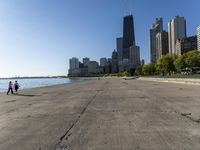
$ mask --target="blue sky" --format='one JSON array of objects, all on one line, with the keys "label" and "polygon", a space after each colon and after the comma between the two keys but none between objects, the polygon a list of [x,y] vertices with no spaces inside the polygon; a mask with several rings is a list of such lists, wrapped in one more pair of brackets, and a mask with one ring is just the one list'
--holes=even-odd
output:
[{"label": "blue sky", "polygon": [[76,56],[82,61],[82,57],[88,57],[99,62],[99,58],[104,57],[110,57],[112,52],[116,47],[116,37],[122,36],[123,16],[132,13],[134,17],[136,43],[140,46],[141,56],[148,64],[149,60],[149,30],[156,17],[163,17],[165,30],[167,30],[167,22],[176,15],[184,16],[186,18],[187,26],[187,34],[188,36],[196,34],[196,28],[200,23],[200,15],[199,10],[200,4],[200,0],[0,0],[0,77],[23,76],[27,76],[66,75],[69,65],[69,58]]}]

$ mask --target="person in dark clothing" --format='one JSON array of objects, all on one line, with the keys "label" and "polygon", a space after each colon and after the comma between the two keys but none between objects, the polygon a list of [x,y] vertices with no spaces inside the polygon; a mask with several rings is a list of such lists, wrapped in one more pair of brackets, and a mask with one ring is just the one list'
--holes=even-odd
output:
[{"label": "person in dark clothing", "polygon": [[7,94],[8,95],[11,90],[12,95],[13,93],[13,85],[11,81],[9,81],[8,89]]},{"label": "person in dark clothing", "polygon": [[19,85],[17,81],[16,80],[14,86],[16,94],[18,94]]}]

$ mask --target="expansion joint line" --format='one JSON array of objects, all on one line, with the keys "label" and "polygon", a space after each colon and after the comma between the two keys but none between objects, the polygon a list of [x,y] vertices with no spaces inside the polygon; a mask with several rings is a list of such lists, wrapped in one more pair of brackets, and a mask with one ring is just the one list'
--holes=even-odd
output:
[{"label": "expansion joint line", "polygon": [[[55,145],[54,150],[64,149],[63,148],[65,147],[62,146],[61,145],[62,140],[69,134],[70,130],[72,130],[73,127],[78,123],[80,119],[87,109],[89,105],[93,102],[97,95],[96,93],[89,101],[80,113],[80,114],[77,118],[72,124],[68,130],[60,137],[59,142]],[[66,146],[65,149],[66,148],[67,148]]]}]

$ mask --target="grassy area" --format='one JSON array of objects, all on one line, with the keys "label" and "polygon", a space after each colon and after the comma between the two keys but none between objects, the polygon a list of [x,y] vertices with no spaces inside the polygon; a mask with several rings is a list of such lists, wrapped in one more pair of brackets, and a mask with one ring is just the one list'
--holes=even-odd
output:
[{"label": "grassy area", "polygon": [[146,76],[143,75],[142,77],[147,77],[160,78],[200,78],[200,74],[191,74],[187,75],[181,74],[171,74],[170,76],[168,75],[164,76],[154,75],[144,75]]},{"label": "grassy area", "polygon": [[168,78],[200,78],[200,74],[191,74],[187,75],[181,74],[173,74],[170,76],[165,76]]}]

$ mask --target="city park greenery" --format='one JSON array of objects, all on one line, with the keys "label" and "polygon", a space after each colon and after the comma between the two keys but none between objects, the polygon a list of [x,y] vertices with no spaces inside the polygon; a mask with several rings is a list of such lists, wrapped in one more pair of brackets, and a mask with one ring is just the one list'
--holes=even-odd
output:
[{"label": "city park greenery", "polygon": [[136,75],[149,76],[153,76],[157,75],[161,76],[186,77],[200,77],[200,75],[196,75],[192,74],[188,75],[189,74],[183,75],[179,73],[183,70],[192,70],[192,68],[200,68],[200,52],[196,50],[192,50],[190,51],[189,51],[180,56],[172,55],[167,54],[158,59],[156,64],[146,64],[143,66],[138,67],[134,70],[122,72],[123,73],[118,73],[117,76],[131,76]]},{"label": "city park greenery", "polygon": [[155,64],[147,64],[141,67],[136,68],[135,73],[139,75],[163,75],[161,76],[168,75],[170,76],[178,73],[185,69],[187,70],[191,70],[193,68],[199,68],[200,66],[200,52],[196,50],[192,50],[178,57],[175,55],[168,55],[170,54],[165,55],[158,59],[157,63]]}]

